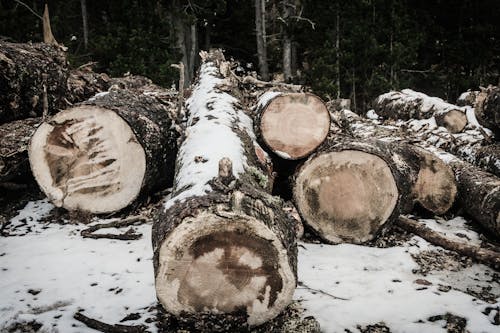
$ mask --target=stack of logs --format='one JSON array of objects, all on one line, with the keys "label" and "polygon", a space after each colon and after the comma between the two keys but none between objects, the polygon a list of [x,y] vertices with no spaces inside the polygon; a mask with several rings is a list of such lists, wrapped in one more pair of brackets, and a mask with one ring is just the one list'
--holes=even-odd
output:
[{"label": "stack of logs", "polygon": [[[394,223],[420,233],[419,225],[400,215],[412,213],[416,207],[438,215],[448,212],[457,200],[460,207],[494,237],[500,237],[500,150],[493,140],[498,137],[477,123],[476,118],[497,135],[499,127],[499,88],[490,87],[462,98],[459,107],[408,89],[381,95],[374,103],[374,113],[393,121],[365,119],[347,110],[330,110],[320,98],[293,85],[265,83],[237,77],[219,49],[201,53],[202,65],[190,96],[179,109],[177,92],[161,88],[140,77],[110,78],[85,69],[69,70],[64,56],[57,47],[40,44],[23,45],[0,42],[0,85],[6,92],[0,101],[0,184],[26,176],[28,155],[31,170],[41,189],[56,206],[96,214],[117,212],[156,190],[173,185],[171,197],[158,206],[152,231],[156,290],[159,301],[167,311],[175,315],[209,313],[215,317],[227,314],[242,315],[250,326],[260,325],[277,316],[291,301],[297,282],[297,237],[303,221],[310,231],[327,243],[367,243],[386,231]],[[282,164],[293,165],[286,176],[300,218],[289,212],[283,200],[272,194],[277,170],[283,170]],[[478,260],[499,266],[499,255],[467,248]],[[451,154],[468,157],[467,163]]]}]

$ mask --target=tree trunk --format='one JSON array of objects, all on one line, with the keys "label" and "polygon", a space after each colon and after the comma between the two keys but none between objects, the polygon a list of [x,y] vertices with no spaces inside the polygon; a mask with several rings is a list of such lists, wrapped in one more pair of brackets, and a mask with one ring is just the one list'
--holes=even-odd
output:
[{"label": "tree trunk", "polygon": [[44,86],[47,92],[49,112],[53,113],[57,110],[66,107],[65,98],[68,94],[67,80],[68,76],[68,67],[65,55],[58,47],[46,44],[18,44],[0,41],[0,97],[0,124],[14,120],[32,117],[41,116],[43,112]]},{"label": "tree trunk", "polygon": [[261,324],[275,317],[291,302],[296,283],[296,262],[297,258],[294,222],[292,218],[284,213],[282,201],[269,194],[272,183],[272,171],[268,157],[254,140],[251,120],[239,107],[236,99],[224,91],[236,91],[237,83],[230,81],[228,65],[220,51],[212,51],[208,54],[203,52],[199,78],[187,103],[188,123],[185,139],[180,148],[176,163],[177,167],[172,197],[160,211],[154,223],[152,232],[157,296],[160,302],[168,312],[179,315],[185,312],[199,316],[233,314],[246,316],[248,325]]},{"label": "tree trunk", "polygon": [[480,124],[490,129],[495,133],[495,137],[497,141],[500,141],[500,88],[494,86],[490,86],[487,88],[482,90],[477,96],[475,102],[475,114]]},{"label": "tree trunk", "polygon": [[[470,216],[473,220],[497,237],[500,237],[500,178],[493,175],[458,159],[458,158],[435,147],[435,143],[439,141],[442,137],[439,132],[414,132],[392,125],[382,125],[366,119],[363,119],[351,112],[341,112],[334,115],[334,119],[341,118],[344,125],[343,131],[349,132],[356,137],[361,139],[374,137],[394,142],[410,142],[432,152],[446,163],[452,167],[454,173],[457,186],[457,199],[460,205]],[[436,177],[435,182],[442,181],[443,177]]]},{"label": "tree trunk", "polygon": [[425,208],[437,213],[443,213],[450,208],[455,198],[456,188],[451,170],[436,157],[409,145],[390,144],[379,140],[362,140],[340,135],[335,135],[323,144],[301,167],[295,175],[294,190],[294,197],[296,205],[305,222],[323,239],[332,243],[350,242],[355,243],[363,243],[373,239],[397,218],[402,213],[410,212],[417,202]]},{"label": "tree trunk", "polygon": [[426,119],[434,117],[438,125],[445,127],[452,133],[458,133],[462,131],[467,124],[467,118],[464,109],[452,104],[447,103],[436,97],[430,97],[426,95],[409,89],[405,89],[400,92],[394,91],[381,95],[374,101],[374,107],[377,114],[386,118],[407,120],[412,119]]},{"label": "tree trunk", "polygon": [[27,119],[19,120],[0,125],[0,183],[8,182],[16,178],[25,178],[29,174],[28,147],[30,139],[37,127],[41,122],[41,118],[29,118]]},{"label": "tree trunk", "polygon": [[283,73],[285,82],[289,83],[293,79],[292,66],[292,50],[293,36],[291,35],[291,31],[292,21],[291,16],[293,16],[295,7],[290,0],[283,0],[282,3],[283,8],[282,11],[282,17],[284,24],[282,42],[282,61]]},{"label": "tree trunk", "polygon": [[29,156],[32,171],[38,183],[47,196],[55,205],[71,210],[77,210],[99,213],[113,212],[124,208],[141,195],[168,184],[172,181],[178,133],[173,128],[176,111],[176,95],[170,95],[163,89],[151,87],[142,91],[114,89],[97,95],[84,103],[56,114],[50,121],[42,124],[34,134],[29,149]]},{"label": "tree trunk", "polygon": [[82,21],[83,35],[84,45],[84,49],[87,50],[88,48],[88,24],[87,7],[86,0],[80,0],[81,5]]},{"label": "tree trunk", "polygon": [[269,73],[267,57],[267,48],[265,32],[265,17],[266,13],[265,4],[265,0],[255,0],[255,17],[256,31],[257,53],[260,75],[263,81],[269,81]]},{"label": "tree trunk", "polygon": [[268,92],[261,96],[256,108],[256,130],[259,140],[263,142],[269,149],[282,158],[287,159],[294,160],[306,157],[314,151],[327,137],[330,125],[330,116],[324,102],[318,97],[309,93],[290,93]]}]

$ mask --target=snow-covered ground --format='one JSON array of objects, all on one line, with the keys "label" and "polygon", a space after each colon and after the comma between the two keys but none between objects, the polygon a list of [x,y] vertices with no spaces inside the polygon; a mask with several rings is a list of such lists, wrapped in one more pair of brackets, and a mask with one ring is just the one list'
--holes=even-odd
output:
[{"label": "snow-covered ground", "polygon": [[[72,318],[75,312],[82,310],[85,315],[109,323],[118,323],[128,315],[138,313],[140,318],[123,322],[128,325],[146,324],[153,333],[155,311],[149,309],[156,304],[152,265],[151,224],[133,227],[144,236],[136,241],[82,238],[79,231],[87,226],[77,225],[46,224],[40,221],[51,212],[52,205],[44,200],[29,203],[11,222],[7,229],[12,236],[0,238],[0,332],[5,331],[15,323],[35,321],[43,325],[38,332],[95,332]],[[499,304],[500,288],[498,273],[483,265],[475,264],[429,272],[425,277],[413,257],[423,251],[431,254],[439,249],[414,236],[399,247],[377,248],[345,244],[336,246],[306,243],[299,243],[299,284],[295,296],[306,310],[306,315],[312,315],[320,322],[323,332],[358,332],[357,327],[383,322],[394,332],[446,332],[444,320],[430,321],[430,317],[450,313],[467,319],[467,330],[471,332],[500,332],[500,327],[493,324]],[[460,217],[445,223],[434,220],[421,220],[430,227],[458,239],[466,239],[477,244],[479,240],[476,233],[466,229],[465,221]],[[476,290],[488,290],[493,296],[489,303],[471,295]]]}]

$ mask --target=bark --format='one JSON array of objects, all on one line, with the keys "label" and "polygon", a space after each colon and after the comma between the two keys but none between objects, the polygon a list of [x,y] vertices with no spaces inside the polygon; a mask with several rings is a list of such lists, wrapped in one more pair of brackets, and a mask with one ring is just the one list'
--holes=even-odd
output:
[{"label": "bark", "polygon": [[500,135],[500,89],[495,86],[489,86],[488,88],[484,89],[477,95],[475,102],[475,114],[480,124],[490,129],[495,133],[495,137],[497,141],[499,141]]},{"label": "bark", "polygon": [[283,73],[285,82],[289,82],[293,79],[292,66],[292,43],[293,43],[291,31],[291,27],[292,23],[291,21],[291,17],[294,13],[294,5],[288,0],[283,0],[282,3],[283,9],[282,9],[284,25],[282,47],[282,61]]},{"label": "bark", "polygon": [[430,97],[426,95],[409,89],[405,89],[400,92],[396,91],[390,92],[379,96],[374,102],[374,108],[377,114],[385,118],[406,120],[413,119],[426,119],[434,117],[438,125],[445,127],[452,133],[458,133],[462,131],[467,124],[467,119],[464,108],[447,103],[440,99],[435,97]]},{"label": "bark", "polygon": [[375,137],[394,142],[409,142],[435,154],[453,169],[457,186],[457,200],[459,204],[470,217],[474,221],[485,228],[494,237],[500,237],[500,220],[500,178],[468,163],[436,147],[436,143],[442,138],[441,132],[436,130],[425,131],[423,128],[418,131],[409,129],[401,124],[383,125],[378,122],[360,118],[351,112],[342,112],[335,115],[337,121],[343,125],[342,132],[347,132],[358,138],[371,138]]},{"label": "bark", "polygon": [[84,49],[87,50],[88,46],[88,26],[87,7],[86,0],[80,0],[81,5],[82,21],[83,36],[84,44]]},{"label": "bark", "polygon": [[29,174],[28,147],[30,139],[37,127],[41,122],[41,118],[29,118],[27,119],[14,121],[6,124],[0,125],[0,183],[9,182],[14,179],[17,178],[25,180]]},{"label": "bark", "polygon": [[262,80],[267,81],[269,80],[269,71],[267,57],[267,48],[265,32],[265,17],[266,13],[265,4],[265,0],[254,0],[255,4],[255,16],[256,32],[257,50],[257,54],[259,66],[259,70]]},{"label": "bark", "polygon": [[455,173],[458,187],[458,201],[460,205],[464,209],[467,214],[497,238],[500,238],[500,178],[479,169],[469,164],[453,159],[450,163]]},{"label": "bark", "polygon": [[175,129],[174,122],[176,114],[176,96],[161,88],[149,86],[142,89],[131,89],[125,90],[115,87],[104,93],[98,94],[82,104],[61,112],[39,127],[32,138],[29,149],[31,169],[39,185],[51,201],[57,206],[72,210],[78,210],[99,213],[113,212],[124,208],[136,199],[172,182],[177,139],[179,135]]},{"label": "bark", "polygon": [[248,325],[259,325],[275,317],[290,303],[296,284],[296,269],[297,251],[293,219],[284,212],[281,200],[269,194],[272,184],[272,171],[269,158],[254,140],[251,120],[240,108],[234,96],[238,95],[236,82],[231,80],[228,66],[220,50],[202,54],[203,61],[200,71],[199,78],[187,103],[188,127],[176,161],[176,172],[172,197],[160,210],[154,222],[152,234],[157,295],[165,310],[179,316],[184,312],[197,314],[209,312],[211,316],[229,314],[245,317]]},{"label": "bark", "polygon": [[64,53],[57,47],[46,44],[17,44],[0,41],[0,92],[0,124],[14,120],[32,117],[41,116],[43,112],[43,92],[45,86],[47,91],[49,112],[54,113],[66,106],[65,98],[69,92],[66,84],[68,76],[68,67]]},{"label": "bark", "polygon": [[[397,138],[390,138],[395,135],[400,140],[404,140],[410,138],[419,142],[423,142],[452,154],[488,172],[500,177],[500,146],[496,143],[491,143],[491,138],[483,128],[479,127],[471,127],[467,126],[463,132],[454,134],[443,128],[429,122],[423,124],[418,121],[412,121],[404,123],[394,123],[397,127],[392,125],[386,126],[378,126],[378,122],[373,122],[355,115],[348,111],[341,111],[336,117],[340,117],[349,118],[346,123],[351,123],[351,130],[355,131],[360,137],[369,137],[376,135],[385,139],[393,141]],[[359,127],[364,127],[366,131],[364,134]]]},{"label": "bark", "polygon": [[286,159],[294,160],[306,157],[314,151],[327,137],[330,125],[330,117],[327,109],[323,101],[318,97],[309,93],[289,93],[267,92],[261,96],[257,105],[255,114],[256,124],[255,129],[259,141],[263,143],[274,153],[280,157]]},{"label": "bark", "polygon": [[451,170],[435,157],[408,145],[400,144],[393,144],[378,140],[361,140],[342,135],[335,135],[324,143],[301,167],[296,174],[294,184],[294,199],[298,210],[306,223],[322,238],[331,243],[349,242],[354,243],[363,243],[373,239],[393,222],[401,213],[410,212],[417,202],[426,208],[438,213],[443,213],[450,208],[455,198],[456,188]]},{"label": "bark", "polygon": [[500,253],[475,246],[466,244],[468,243],[455,241],[447,238],[443,235],[427,227],[419,222],[403,216],[400,216],[396,223],[400,227],[421,237],[431,243],[442,247],[448,250],[453,251],[471,258],[479,262],[490,266],[496,269],[500,269]]}]

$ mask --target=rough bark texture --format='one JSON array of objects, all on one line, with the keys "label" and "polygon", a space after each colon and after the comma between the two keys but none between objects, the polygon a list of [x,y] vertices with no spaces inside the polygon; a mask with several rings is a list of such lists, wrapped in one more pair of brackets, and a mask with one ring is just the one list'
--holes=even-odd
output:
[{"label": "rough bark texture", "polygon": [[455,160],[450,163],[456,176],[458,187],[458,202],[468,214],[472,218],[481,224],[487,230],[492,233],[495,237],[500,238],[500,178],[479,169],[461,161]]},{"label": "rough bark texture", "polygon": [[440,131],[423,129],[413,130],[396,123],[384,125],[376,121],[361,118],[351,112],[343,112],[336,115],[344,133],[345,131],[360,138],[375,137],[394,142],[409,142],[429,151],[433,152],[453,169],[457,186],[457,199],[460,205],[476,223],[480,224],[494,236],[499,238],[499,228],[500,186],[500,178],[468,163],[460,160],[455,156],[445,152],[434,145],[443,137]]},{"label": "rough bark texture", "polygon": [[264,144],[274,153],[280,157],[285,159],[294,160],[306,157],[322,144],[327,137],[330,125],[330,117],[325,104],[319,97],[309,93],[288,93],[274,92],[270,91],[263,94],[259,100],[255,112],[255,131],[260,142]]},{"label": "rough bark texture", "polygon": [[474,111],[479,122],[484,126],[490,129],[495,133],[495,137],[497,141],[500,141],[500,89],[495,86],[490,86],[487,88],[482,90],[477,96],[475,100],[475,107]]},{"label": "rough bark texture", "polygon": [[68,89],[66,84],[68,76],[68,67],[65,55],[58,47],[42,43],[36,44],[18,44],[0,41],[0,97],[0,123],[4,123],[9,121],[42,115],[43,109],[44,86],[46,86],[49,112],[54,113],[63,108],[67,105],[64,99],[67,95]]},{"label": "rough bark texture", "polygon": [[27,176],[29,173],[28,148],[29,142],[38,125],[41,123],[41,118],[29,118],[27,119],[19,120],[0,125],[0,183],[4,182],[8,182],[15,178],[22,176]]},{"label": "rough bark texture", "polygon": [[[172,183],[175,156],[177,149],[177,139],[179,135],[174,126],[176,112],[175,95],[171,92],[151,85],[140,90],[112,88],[109,92],[99,94],[78,106],[61,112],[39,128],[33,137],[30,147],[30,162],[34,175],[42,189],[55,204],[70,209],[84,210],[96,213],[101,213],[118,210],[135,200],[139,196]],[[106,195],[125,190],[127,182],[114,183],[116,179],[110,179],[108,183],[100,183],[99,177],[112,172],[117,174],[127,169],[139,168],[140,161],[131,161],[132,165],[122,165],[121,159],[128,157],[118,155],[117,144],[137,143],[137,149],[143,152],[145,166],[143,175],[137,173],[137,181],[138,191],[118,206],[106,206]],[[131,132],[131,138],[126,142],[120,143],[119,133],[106,132],[123,118],[125,128]],[[118,116],[115,121],[104,122],[97,117],[101,114],[110,115],[110,111]],[[74,185],[74,191],[71,190],[70,183]],[[77,200],[76,194],[82,201]]]},{"label": "rough bark texture", "polygon": [[243,113],[234,97],[236,84],[229,76],[229,68],[220,50],[202,54],[203,61],[198,81],[187,104],[188,127],[177,158],[173,197],[160,209],[153,226],[152,234],[154,255],[153,259],[158,299],[167,311],[177,315],[188,313],[196,316],[204,313],[224,317],[227,313],[242,318],[250,325],[258,325],[278,315],[290,303],[296,283],[296,265],[297,255],[294,222],[290,216],[284,212],[282,200],[269,194],[272,183],[272,172],[268,157],[254,140],[250,118]]},{"label": "rough bark texture", "polygon": [[445,127],[452,133],[457,133],[462,131],[467,124],[467,118],[464,109],[452,104],[447,103],[440,99],[435,97],[430,97],[424,94],[413,91],[409,89],[405,89],[400,92],[396,91],[381,95],[374,101],[374,108],[377,114],[386,118],[407,120],[412,119],[426,119],[434,117],[438,125]]},{"label": "rough bark texture", "polygon": [[294,189],[294,197],[297,208],[306,223],[321,237],[331,243],[351,242],[356,243],[363,243],[374,238],[388,226],[403,212],[408,212],[413,207],[412,190],[417,178],[419,162],[410,150],[400,149],[382,141],[374,140],[360,140],[341,135],[337,135],[321,146],[316,153],[312,155],[296,173]]}]

